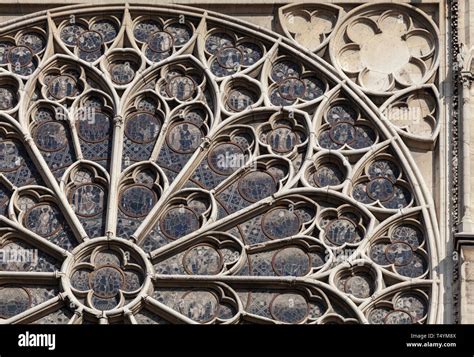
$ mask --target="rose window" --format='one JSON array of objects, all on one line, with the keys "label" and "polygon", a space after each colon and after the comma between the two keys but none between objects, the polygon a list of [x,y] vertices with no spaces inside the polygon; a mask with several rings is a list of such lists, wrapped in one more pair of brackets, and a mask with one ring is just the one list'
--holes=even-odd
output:
[{"label": "rose window", "polygon": [[[129,4],[80,9],[72,19],[56,8],[6,27],[0,36],[0,248],[5,259],[0,262],[0,319],[2,323],[260,324],[392,323],[439,323],[436,307],[443,302],[438,283],[437,222],[429,188],[417,170],[413,153],[435,144],[439,130],[439,103],[435,81],[438,55],[434,24],[426,16],[403,4],[389,11],[384,5],[361,6],[346,14],[339,6],[289,4],[279,9],[282,34],[232,22],[218,14],[191,7],[147,7]],[[417,107],[418,124],[400,124],[394,111]]]}]

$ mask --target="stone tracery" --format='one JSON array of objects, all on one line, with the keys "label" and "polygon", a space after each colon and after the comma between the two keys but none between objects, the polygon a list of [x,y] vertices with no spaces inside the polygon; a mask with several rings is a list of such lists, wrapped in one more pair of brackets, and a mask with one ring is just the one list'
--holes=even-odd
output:
[{"label": "stone tracery", "polygon": [[[21,267],[12,263],[0,265],[0,300],[7,302],[0,314],[3,323],[42,320],[77,323],[96,322],[105,316],[108,322],[209,323],[435,323],[438,317],[430,305],[438,303],[436,276],[435,215],[406,146],[434,142],[437,134],[437,99],[432,75],[437,67],[437,44],[424,27],[434,25],[409,6],[398,6],[394,13],[374,4],[344,16],[340,7],[317,8],[305,12],[288,5],[280,15],[286,37],[228,23],[228,19],[193,8],[143,8],[134,6],[93,9],[79,7],[73,22],[63,10],[54,10],[26,32],[22,24],[1,34],[0,60],[0,144],[0,201],[6,208],[0,217],[0,247],[34,247],[40,251],[39,264]],[[382,86],[372,72],[381,69],[365,59],[364,53],[376,51],[366,35],[367,30],[407,47],[406,61],[387,72]],[[388,112],[397,106],[418,106],[422,128],[400,125]],[[310,41],[298,31],[298,24],[322,20],[318,41]],[[367,98],[356,87],[387,100],[378,111],[364,104]],[[334,68],[317,55],[329,49]],[[10,271],[22,272],[23,285],[11,280]],[[400,71],[411,72],[407,65],[422,71],[404,79]],[[301,55],[294,41],[316,53]],[[287,21],[297,15],[297,24]]]}]

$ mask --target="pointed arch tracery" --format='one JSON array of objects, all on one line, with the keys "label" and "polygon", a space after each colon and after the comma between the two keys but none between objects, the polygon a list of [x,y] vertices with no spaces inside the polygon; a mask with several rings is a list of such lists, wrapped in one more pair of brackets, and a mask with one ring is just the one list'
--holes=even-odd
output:
[{"label": "pointed arch tracery", "polygon": [[[37,251],[36,258],[19,263],[13,259],[0,263],[0,322],[71,323],[117,322],[146,323],[433,323],[438,321],[437,226],[433,203],[407,147],[432,147],[439,132],[439,100],[433,78],[439,60],[434,24],[418,10],[404,5],[389,9],[384,5],[362,6],[347,14],[338,6],[316,5],[304,9],[299,5],[286,5],[279,14],[285,37],[221,15],[187,7],[108,6],[97,8],[86,7],[62,8],[0,28],[0,246],[7,257]],[[383,63],[368,63],[363,59],[379,37],[411,54],[404,63],[390,63],[390,73],[379,75]],[[403,124],[397,114],[414,107],[419,125]],[[319,33],[311,39],[301,29],[312,24]],[[321,58],[328,50],[332,64]],[[374,103],[370,102],[369,95],[379,97]]]}]

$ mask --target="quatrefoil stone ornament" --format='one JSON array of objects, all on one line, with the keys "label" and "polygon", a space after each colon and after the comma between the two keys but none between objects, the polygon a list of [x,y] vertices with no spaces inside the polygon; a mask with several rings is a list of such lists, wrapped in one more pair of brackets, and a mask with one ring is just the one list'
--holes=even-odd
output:
[{"label": "quatrefoil stone ornament", "polygon": [[147,260],[145,253],[130,243],[122,239],[99,238],[76,247],[71,257],[66,260],[64,267],[64,275],[63,280],[67,291],[70,295],[70,300],[82,306],[88,311],[93,312],[94,310],[107,312],[121,310],[132,300],[141,294],[143,289],[149,282],[149,274],[151,269]]}]

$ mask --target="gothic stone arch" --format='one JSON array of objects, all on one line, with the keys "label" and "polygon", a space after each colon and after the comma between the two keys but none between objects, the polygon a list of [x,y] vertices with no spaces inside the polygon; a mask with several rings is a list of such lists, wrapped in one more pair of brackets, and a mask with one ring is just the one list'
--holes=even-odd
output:
[{"label": "gothic stone arch", "polygon": [[432,195],[410,150],[433,150],[440,132],[441,110],[437,82],[441,53],[437,26],[429,16],[411,5],[382,4],[360,6],[348,12],[336,5],[315,4],[281,6],[279,13],[282,35],[227,16],[191,7],[122,5],[63,7],[5,23],[0,32],[0,246],[11,255],[34,251],[38,254],[21,262],[10,259],[0,265],[0,318],[2,323],[46,322],[67,323],[285,323],[295,324],[346,323],[424,324],[442,322],[443,293],[438,268],[441,261],[439,230]]}]

